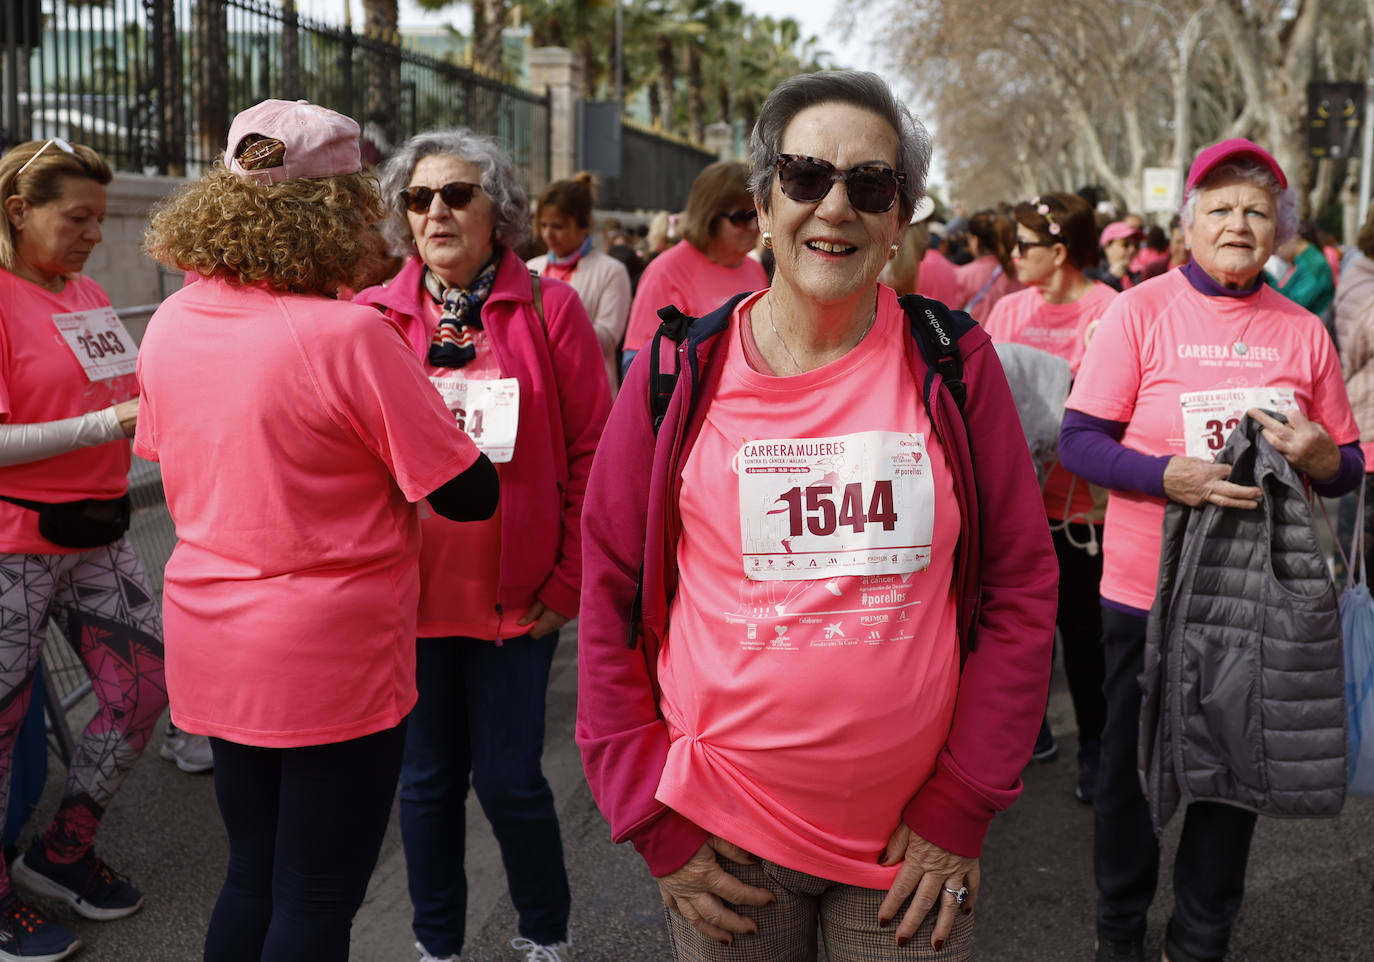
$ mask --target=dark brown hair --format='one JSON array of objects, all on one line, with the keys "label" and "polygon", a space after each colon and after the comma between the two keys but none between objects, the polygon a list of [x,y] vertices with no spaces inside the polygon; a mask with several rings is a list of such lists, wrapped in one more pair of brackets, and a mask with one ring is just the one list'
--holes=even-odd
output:
[{"label": "dark brown hair", "polygon": [[574,220],[579,228],[589,228],[595,201],[596,180],[590,171],[583,171],[576,174],[570,179],[556,181],[547,186],[538,199],[535,216],[546,207],[552,207]]},{"label": "dark brown hair", "polygon": [[1086,200],[1074,194],[1053,192],[1042,194],[1029,202],[1022,202],[1013,209],[1016,223],[1034,232],[1040,240],[1061,243],[1065,246],[1069,263],[1080,270],[1098,263],[1098,230],[1093,210]]}]

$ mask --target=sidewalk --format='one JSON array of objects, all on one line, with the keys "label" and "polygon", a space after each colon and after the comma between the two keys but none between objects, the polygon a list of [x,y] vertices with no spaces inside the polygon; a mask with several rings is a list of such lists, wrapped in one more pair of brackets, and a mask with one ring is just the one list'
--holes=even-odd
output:
[{"label": "sidewalk", "polygon": [[[1092,958],[1094,896],[1091,866],[1091,809],[1074,801],[1072,712],[1061,681],[1057,681],[1050,714],[1063,751],[1058,762],[1028,768],[1023,799],[994,822],[983,856],[984,889],[977,916],[977,958],[994,962],[1078,962]],[[129,779],[104,821],[98,849],[147,893],[145,909],[129,919],[102,925],[54,910],[87,944],[78,958],[90,962],[192,962],[197,959],[225,863],[225,848],[209,777],[184,775],[156,756],[156,741]],[[1374,942],[1374,801],[1351,798],[1339,819],[1259,822],[1249,870],[1249,887],[1229,962],[1283,962],[1290,959],[1369,960]],[[572,931],[578,962],[670,959],[656,886],[631,846],[614,846],[585,786],[572,736],[575,701],[575,643],[570,629],[559,649],[550,684],[546,769],[558,800],[574,897]],[[495,844],[474,800],[468,810],[470,902],[467,962],[517,962],[521,957],[507,946],[517,930]],[[401,849],[394,818],[366,902],[354,925],[354,962],[415,962]],[[1151,920],[1150,947],[1156,959],[1170,898],[1165,878]],[[54,760],[39,823],[52,815],[63,773]],[[1177,838],[1177,818],[1166,841],[1166,860]]]}]

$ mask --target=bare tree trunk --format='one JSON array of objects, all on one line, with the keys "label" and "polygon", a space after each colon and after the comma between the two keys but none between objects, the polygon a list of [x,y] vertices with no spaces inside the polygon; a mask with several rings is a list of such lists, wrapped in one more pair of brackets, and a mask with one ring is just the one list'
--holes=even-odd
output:
[{"label": "bare tree trunk", "polygon": [[398,21],[398,9],[396,0],[364,0],[365,21],[364,30],[364,44],[367,79],[366,100],[366,121],[376,118],[385,131],[389,141],[395,144],[400,138],[400,67]]},{"label": "bare tree trunk", "polygon": [[193,93],[196,125],[195,132],[196,160],[207,167],[223,149],[229,126],[227,9],[224,0],[196,0],[193,10]]},{"label": "bare tree trunk", "polygon": [[662,131],[666,133],[672,132],[674,125],[673,119],[674,113],[676,74],[676,58],[671,38],[663,34],[658,41],[658,57],[660,70],[659,83],[660,90],[659,105],[659,120]]},{"label": "bare tree trunk", "polygon": [[298,17],[295,0],[283,0],[282,57],[283,78],[282,83],[284,97],[291,100],[302,99],[304,95],[300,64]]},{"label": "bare tree trunk", "polygon": [[158,89],[161,93],[159,104],[163,157],[166,173],[172,176],[186,177],[186,140],[182,46],[176,18],[176,10],[174,0],[157,0],[155,17],[160,33],[161,74]]},{"label": "bare tree trunk", "polygon": [[502,36],[506,23],[507,11],[506,0],[472,0],[473,12],[473,67],[491,77],[500,77],[504,75]]},{"label": "bare tree trunk", "polygon": [[688,114],[690,137],[695,144],[705,143],[705,133],[701,52],[700,48],[696,42],[691,42],[688,49],[688,69],[687,73],[688,95]]}]

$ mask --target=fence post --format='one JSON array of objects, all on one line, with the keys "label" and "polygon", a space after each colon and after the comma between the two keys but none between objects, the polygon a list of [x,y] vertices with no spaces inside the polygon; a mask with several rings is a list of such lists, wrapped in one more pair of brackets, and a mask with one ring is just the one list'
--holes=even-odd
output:
[{"label": "fence post", "polygon": [[[578,153],[577,134],[577,113],[583,68],[579,58],[570,50],[559,47],[543,47],[531,50],[529,56],[530,86],[536,90],[547,89],[549,98],[549,180],[554,181],[571,177],[576,171]],[[541,189],[535,185],[529,185],[533,189]]]}]

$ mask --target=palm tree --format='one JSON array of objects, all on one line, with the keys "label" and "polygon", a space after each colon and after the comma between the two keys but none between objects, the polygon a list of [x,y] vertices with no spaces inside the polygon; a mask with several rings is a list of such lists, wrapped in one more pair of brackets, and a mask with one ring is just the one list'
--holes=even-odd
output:
[{"label": "palm tree", "polygon": [[192,10],[193,44],[191,58],[192,63],[193,97],[196,105],[195,114],[198,126],[195,132],[196,156],[203,163],[208,164],[221,150],[228,132],[230,122],[228,92],[229,63],[226,0],[196,0]]},{"label": "palm tree", "polygon": [[365,17],[364,26],[364,45],[367,84],[366,101],[366,116],[384,118],[383,126],[390,141],[395,143],[400,137],[400,101],[399,97],[401,64],[399,54],[398,9],[397,0],[363,0]]}]

